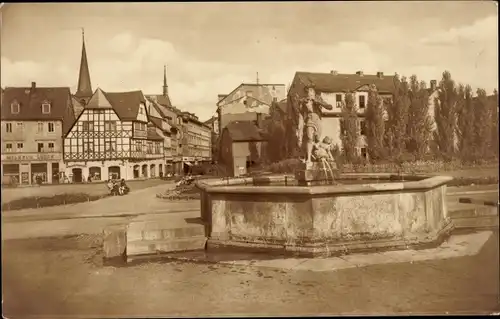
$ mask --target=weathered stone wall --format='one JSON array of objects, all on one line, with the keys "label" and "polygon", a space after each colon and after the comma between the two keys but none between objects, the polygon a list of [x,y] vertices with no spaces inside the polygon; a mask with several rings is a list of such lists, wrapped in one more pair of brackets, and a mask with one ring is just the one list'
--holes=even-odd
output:
[{"label": "weathered stone wall", "polygon": [[444,223],[446,208],[443,198],[445,185],[427,191],[395,192],[362,194],[294,196],[263,194],[259,196],[236,194],[213,195],[211,201],[211,214],[209,214],[210,207],[203,207],[205,217],[212,216],[212,230],[211,237],[220,240],[232,240],[275,243],[328,242],[351,240],[418,238],[435,234]]}]

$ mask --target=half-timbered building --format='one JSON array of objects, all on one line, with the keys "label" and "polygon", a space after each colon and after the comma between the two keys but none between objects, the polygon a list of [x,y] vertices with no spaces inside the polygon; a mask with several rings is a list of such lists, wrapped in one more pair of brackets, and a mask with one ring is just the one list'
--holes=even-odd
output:
[{"label": "half-timbered building", "polygon": [[148,129],[149,120],[146,108],[146,100],[141,91],[107,93],[98,88],[86,104],[75,123],[66,136],[64,143],[64,160],[66,164],[66,173],[75,183],[84,180],[105,180],[109,178],[122,178],[127,179],[157,177],[164,168],[164,159],[163,138],[154,131]]}]

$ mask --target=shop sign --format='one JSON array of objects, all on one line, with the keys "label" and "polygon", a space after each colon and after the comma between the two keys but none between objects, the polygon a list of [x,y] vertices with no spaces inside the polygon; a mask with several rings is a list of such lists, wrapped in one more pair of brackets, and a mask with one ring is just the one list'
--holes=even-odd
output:
[{"label": "shop sign", "polygon": [[58,154],[47,154],[39,153],[41,154],[36,153],[38,154],[2,154],[2,161],[9,161],[22,162],[29,161],[27,162],[36,161],[47,161],[60,160],[62,155]]}]

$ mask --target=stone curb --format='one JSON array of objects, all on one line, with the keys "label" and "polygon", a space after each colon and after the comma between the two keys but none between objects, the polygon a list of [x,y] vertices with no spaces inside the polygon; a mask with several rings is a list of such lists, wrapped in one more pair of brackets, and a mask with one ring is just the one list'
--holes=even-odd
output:
[{"label": "stone curb", "polygon": [[498,202],[481,200],[476,199],[472,198],[465,197],[461,197],[460,199],[459,197],[459,203],[472,204],[480,205],[485,206],[491,206],[498,207]]},{"label": "stone curb", "polygon": [[215,264],[232,267],[236,266],[275,269],[279,269],[287,271],[307,271],[318,272],[335,271],[353,268],[360,268],[369,266],[382,264],[409,263],[465,257],[477,255],[485,244],[492,237],[493,231],[487,231],[475,232],[468,234],[462,234],[452,235],[449,241],[445,242],[437,248],[420,250],[398,250],[381,253],[359,254],[346,255],[339,257],[315,258],[285,258],[254,260],[256,259],[244,260],[229,260],[219,261],[202,258],[177,256],[168,254],[151,256],[146,257],[142,256],[138,256],[129,261],[128,266],[134,266],[142,262],[161,261],[169,261],[186,262],[200,264]]}]

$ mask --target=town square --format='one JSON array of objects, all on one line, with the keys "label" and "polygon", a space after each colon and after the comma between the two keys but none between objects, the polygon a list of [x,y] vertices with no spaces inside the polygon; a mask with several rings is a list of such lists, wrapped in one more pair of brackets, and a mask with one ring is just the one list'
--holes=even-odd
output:
[{"label": "town square", "polygon": [[7,318],[271,316],[408,315],[500,314],[500,263],[498,223],[498,10],[494,2],[460,1],[365,1],[313,2],[1,3],[1,37],[2,312]]}]

